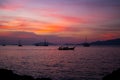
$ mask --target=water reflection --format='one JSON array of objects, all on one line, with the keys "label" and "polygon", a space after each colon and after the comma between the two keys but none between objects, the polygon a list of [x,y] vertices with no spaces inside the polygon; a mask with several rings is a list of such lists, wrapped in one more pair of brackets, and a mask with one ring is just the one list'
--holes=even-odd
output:
[{"label": "water reflection", "polygon": [[120,52],[119,47],[89,47],[91,48],[78,47],[73,51],[59,51],[56,46],[44,47],[27,46],[21,47],[11,46],[7,46],[5,47],[0,47],[0,68],[5,68],[10,69],[19,74],[25,74],[30,75],[36,77],[50,77],[55,80],[68,80],[66,79],[75,80],[97,80],[95,79],[99,80],[106,74],[111,71],[119,67],[120,65],[119,63],[120,59]]}]

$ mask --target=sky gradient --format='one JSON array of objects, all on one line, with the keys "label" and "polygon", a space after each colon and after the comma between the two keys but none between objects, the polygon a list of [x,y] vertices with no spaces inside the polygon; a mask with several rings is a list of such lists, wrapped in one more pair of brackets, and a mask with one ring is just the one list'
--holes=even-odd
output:
[{"label": "sky gradient", "polygon": [[46,39],[49,41],[54,42],[80,42],[84,41],[84,39],[87,35],[88,40],[91,41],[100,40],[104,40],[116,38],[120,38],[120,0],[0,0],[0,40],[14,41],[17,40],[21,39],[25,40],[30,43]]}]

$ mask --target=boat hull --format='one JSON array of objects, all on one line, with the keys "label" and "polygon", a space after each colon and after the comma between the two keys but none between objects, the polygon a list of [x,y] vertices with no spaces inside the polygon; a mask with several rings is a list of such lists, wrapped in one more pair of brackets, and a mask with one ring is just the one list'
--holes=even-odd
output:
[{"label": "boat hull", "polygon": [[59,47],[58,50],[74,50],[76,48],[74,47],[70,47],[72,48],[66,47]]}]

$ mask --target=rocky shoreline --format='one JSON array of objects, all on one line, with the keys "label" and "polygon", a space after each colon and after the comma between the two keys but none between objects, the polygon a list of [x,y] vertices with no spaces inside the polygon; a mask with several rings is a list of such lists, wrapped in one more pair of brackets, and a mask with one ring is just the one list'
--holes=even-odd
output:
[{"label": "rocky shoreline", "polygon": [[[14,71],[5,69],[0,69],[0,80],[53,80],[50,78],[36,78],[36,79],[31,76],[25,75],[19,75],[12,72]],[[114,71],[110,74],[107,75],[102,78],[102,80],[120,80],[120,68]]]},{"label": "rocky shoreline", "polygon": [[25,75],[19,75],[12,72],[14,71],[5,69],[0,69],[0,80],[53,80],[49,78],[36,78],[36,79],[31,76]]},{"label": "rocky shoreline", "polygon": [[104,76],[102,80],[120,80],[120,68],[116,70],[109,74],[105,76]]}]

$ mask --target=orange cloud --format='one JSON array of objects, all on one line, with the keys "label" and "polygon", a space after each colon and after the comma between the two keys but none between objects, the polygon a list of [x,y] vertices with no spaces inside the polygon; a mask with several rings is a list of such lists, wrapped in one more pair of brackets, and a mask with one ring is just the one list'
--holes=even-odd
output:
[{"label": "orange cloud", "polygon": [[48,23],[40,21],[26,19],[17,17],[18,18],[13,18],[10,20],[6,21],[2,20],[1,23],[1,27],[0,25],[1,28],[0,29],[3,30],[9,30],[18,31],[22,31],[33,32],[37,34],[43,34],[47,33],[45,34],[51,33],[63,31],[65,30],[65,26],[60,26],[61,24],[52,23]]},{"label": "orange cloud", "polygon": [[35,33],[40,34],[45,34],[54,33],[52,34],[59,32],[61,32],[67,29],[63,26],[59,26],[58,24],[48,24],[43,26],[45,27],[41,29],[35,31]]},{"label": "orange cloud", "polygon": [[45,34],[50,35],[48,34],[57,35],[62,34],[62,36],[66,34],[68,35],[66,36],[74,36],[71,34],[81,34],[85,32],[83,29],[84,29],[83,27],[75,26],[75,27],[70,25],[74,24],[72,22],[71,24],[68,20],[68,24],[66,19],[66,21],[65,22],[63,18],[64,18],[69,20],[71,21],[72,19],[74,23],[74,21],[77,22],[75,18],[75,20],[71,17],[65,17],[61,18],[63,19],[63,21],[61,20],[57,22],[52,22],[50,23],[42,21],[29,19],[30,18],[15,17],[13,18],[12,16],[11,20],[9,16],[8,18],[6,17],[5,21],[6,19],[5,23],[3,19],[2,21],[3,22],[2,25],[1,31],[3,28],[3,30],[16,31],[20,31],[31,32],[37,34]]}]

